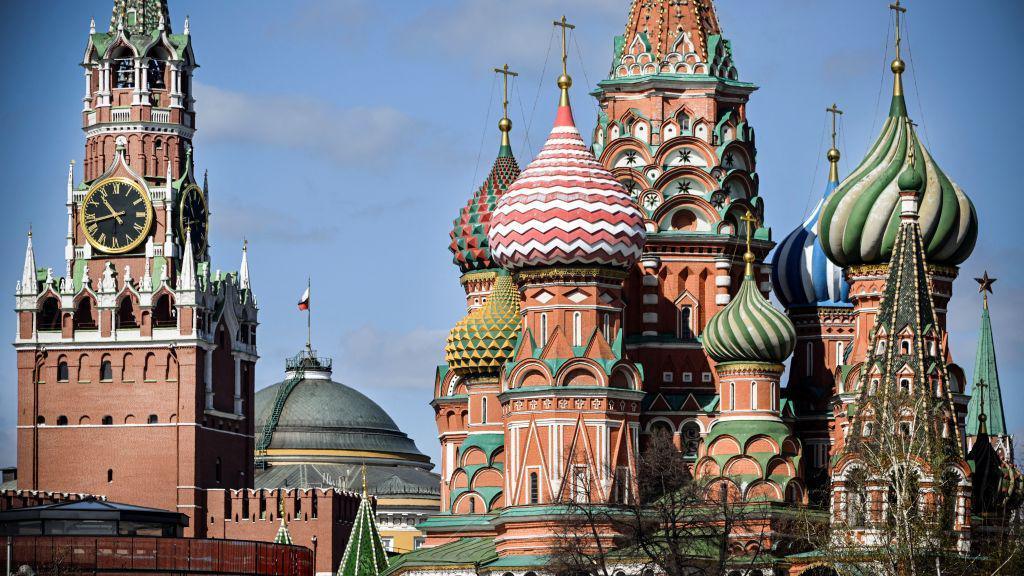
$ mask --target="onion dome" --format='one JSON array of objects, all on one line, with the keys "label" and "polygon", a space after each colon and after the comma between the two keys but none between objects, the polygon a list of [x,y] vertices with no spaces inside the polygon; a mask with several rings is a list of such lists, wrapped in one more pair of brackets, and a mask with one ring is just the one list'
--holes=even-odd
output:
[{"label": "onion dome", "polygon": [[748,249],[744,257],[746,264],[745,276],[736,297],[723,309],[711,318],[702,337],[704,347],[709,356],[718,363],[749,362],[782,363],[793,353],[796,340],[796,333],[793,324],[785,314],[773,307],[757,288],[753,272],[754,254],[750,251],[748,237]]},{"label": "onion dome", "polygon": [[582,139],[574,121],[568,95],[571,79],[564,74],[558,79],[562,94],[554,126],[542,150],[499,201],[492,217],[489,235],[492,257],[497,264],[510,270],[538,266],[571,265],[602,265],[628,268],[639,258],[646,240],[642,216],[625,189],[603,165],[599,163]]},{"label": "onion dome", "polygon": [[[881,134],[861,164],[845,179],[825,202],[819,225],[819,235],[822,247],[829,259],[841,266],[885,263],[891,259],[900,219],[899,192],[899,176],[906,169],[914,170],[922,181],[919,191],[919,218],[927,261],[932,264],[956,266],[966,260],[973,250],[978,234],[978,221],[974,206],[963,190],[946,176],[919,139],[907,114],[901,78],[904,67],[902,60],[893,61],[895,87],[889,114]],[[914,166],[910,166],[911,148],[918,161]]]},{"label": "onion dome", "polygon": [[506,271],[500,270],[486,305],[475,310],[458,322],[449,335],[445,350],[447,363],[459,376],[495,372],[512,356],[520,328],[520,296],[512,281],[511,277]]},{"label": "onion dome", "polygon": [[849,306],[848,294],[849,288],[841,268],[829,260],[818,241],[818,221],[825,201],[838,185],[838,169],[839,151],[834,147],[829,150],[828,157],[831,165],[829,181],[826,186],[824,196],[801,226],[790,233],[775,250],[772,263],[772,279],[775,294],[787,309],[809,306]]},{"label": "onion dome", "polygon": [[487,235],[493,211],[500,197],[520,174],[520,168],[513,155],[508,139],[508,131],[511,127],[511,122],[504,122],[508,118],[504,118],[499,127],[504,135],[499,153],[487,178],[461,210],[450,234],[451,242],[449,248],[453,254],[455,263],[463,273],[496,267],[492,262]]}]

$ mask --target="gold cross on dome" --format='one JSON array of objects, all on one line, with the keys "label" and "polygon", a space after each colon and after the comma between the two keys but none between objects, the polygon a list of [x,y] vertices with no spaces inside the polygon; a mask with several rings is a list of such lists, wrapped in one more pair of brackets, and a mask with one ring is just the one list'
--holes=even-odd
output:
[{"label": "gold cross on dome", "polygon": [[560,21],[554,21],[553,24],[562,28],[561,32],[562,42],[562,74],[567,76],[567,30],[571,29],[575,29],[575,25],[569,24],[564,14]]},{"label": "gold cross on dome", "polygon": [[831,122],[832,130],[831,134],[832,142],[832,147],[835,148],[836,147],[837,125],[837,120],[838,116],[843,114],[844,112],[838,108],[836,103],[835,103],[825,111],[831,114]]},{"label": "gold cross on dome", "polygon": [[509,77],[517,77],[519,74],[510,70],[510,69],[507,63],[501,68],[495,68],[493,72],[503,74],[503,114],[506,119],[508,116],[508,81]]},{"label": "gold cross on dome", "polygon": [[901,33],[901,16],[907,12],[907,8],[901,5],[900,0],[896,0],[895,4],[890,4],[889,8],[894,12],[895,20],[895,34],[896,54],[896,58],[900,60],[901,54],[901,44],[902,40]]}]

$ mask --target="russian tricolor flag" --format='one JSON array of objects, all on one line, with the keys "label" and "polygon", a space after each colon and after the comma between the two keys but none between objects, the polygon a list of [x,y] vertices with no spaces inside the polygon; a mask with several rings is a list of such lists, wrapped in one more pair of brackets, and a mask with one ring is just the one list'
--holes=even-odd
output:
[{"label": "russian tricolor flag", "polygon": [[310,289],[308,286],[298,303],[298,308],[301,310],[308,310],[310,303]]}]

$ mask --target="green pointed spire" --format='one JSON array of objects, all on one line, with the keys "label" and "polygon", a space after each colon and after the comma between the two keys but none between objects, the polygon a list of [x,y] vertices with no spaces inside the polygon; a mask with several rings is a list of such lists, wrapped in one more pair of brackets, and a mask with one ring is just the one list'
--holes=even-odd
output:
[{"label": "green pointed spire", "polygon": [[274,543],[281,544],[292,545],[293,541],[287,526],[284,502],[281,498],[279,506],[279,512],[280,524],[279,529],[274,539]]},{"label": "green pointed spire", "polygon": [[987,295],[991,290],[991,284],[996,280],[988,277],[987,272],[977,280],[984,295],[984,300],[979,337],[975,360],[972,394],[968,407],[966,429],[968,436],[977,436],[980,426],[981,414],[985,415],[985,426],[990,436],[1003,436],[1007,434],[1005,423],[1005,415],[1001,397],[995,350]]},{"label": "green pointed spire", "polygon": [[363,496],[357,512],[345,551],[337,572],[337,576],[377,576],[388,567],[388,558],[376,524],[373,510],[364,486]]}]

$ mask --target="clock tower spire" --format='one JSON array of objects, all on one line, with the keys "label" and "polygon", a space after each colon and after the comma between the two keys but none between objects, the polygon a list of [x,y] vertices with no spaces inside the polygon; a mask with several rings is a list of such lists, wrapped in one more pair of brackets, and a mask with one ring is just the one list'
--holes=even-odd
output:
[{"label": "clock tower spire", "polygon": [[196,126],[191,76],[196,67],[187,22],[181,34],[174,34],[166,0],[115,0],[108,32],[98,32],[92,23],[82,64],[85,78],[82,119],[85,136],[85,156],[77,185],[73,164],[68,173],[64,278],[55,278],[51,268],[37,270],[31,235],[16,296],[19,395],[18,466],[27,472],[18,481],[22,489],[100,494],[122,502],[189,513],[189,535],[204,536],[206,489],[252,487],[253,409],[257,314],[256,300],[250,292],[247,257],[239,273],[213,273],[207,243],[209,209],[206,186],[195,178],[192,141]]}]

